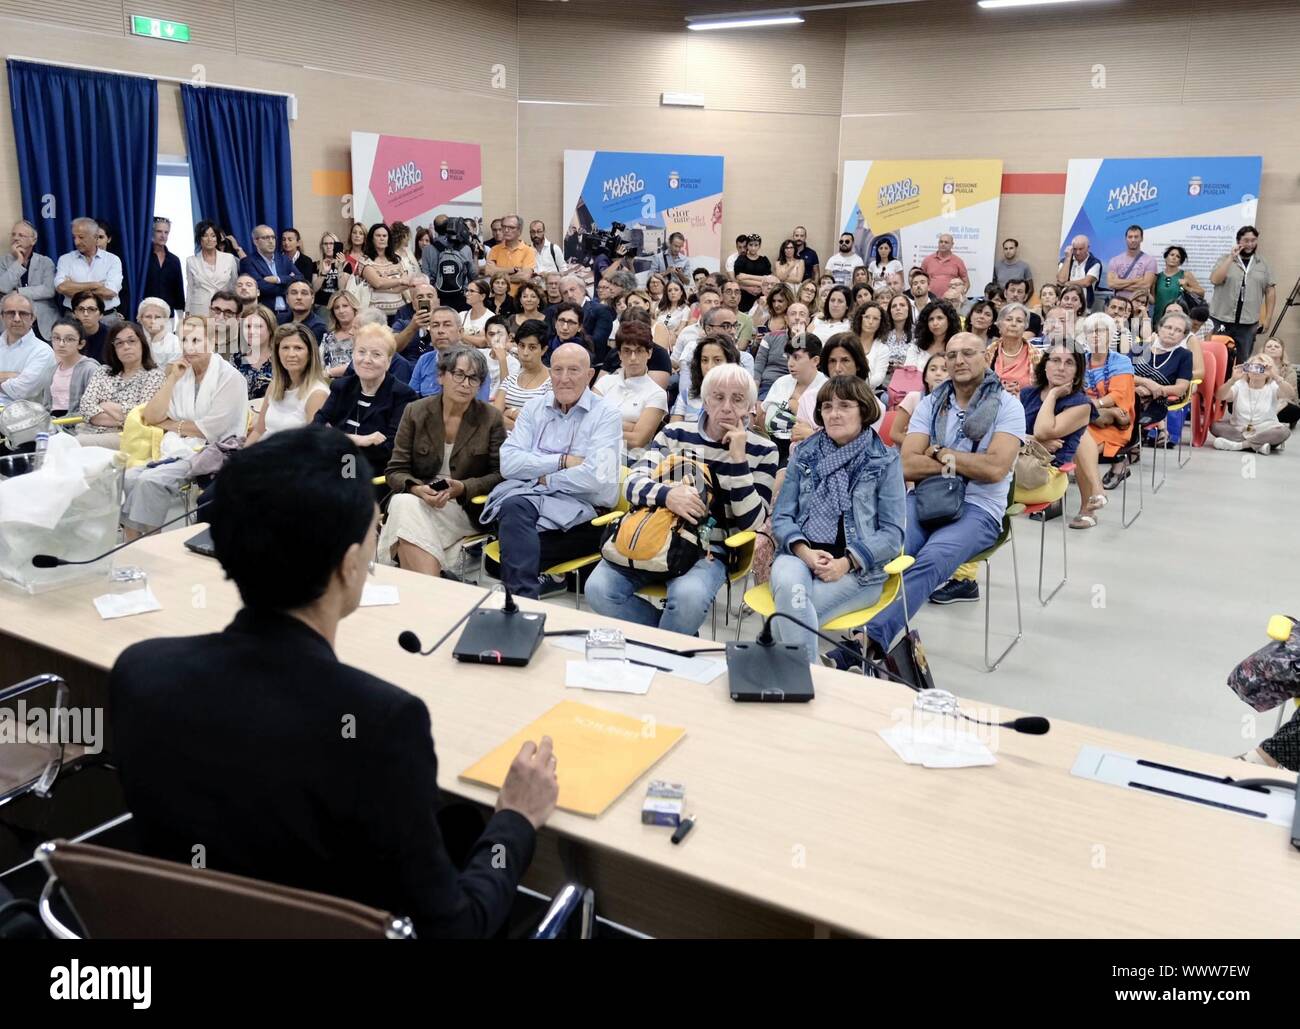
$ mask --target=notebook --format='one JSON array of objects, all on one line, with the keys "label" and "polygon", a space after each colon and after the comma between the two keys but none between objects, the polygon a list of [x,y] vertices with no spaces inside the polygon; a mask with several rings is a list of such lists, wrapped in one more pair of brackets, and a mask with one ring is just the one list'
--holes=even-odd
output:
[{"label": "notebook", "polygon": [[661,759],[686,734],[684,729],[647,721],[573,701],[562,701],[459,775],[461,780],[499,789],[513,760],[525,740],[540,742],[542,735],[549,735],[554,742],[559,786],[558,808],[589,817],[597,817]]}]

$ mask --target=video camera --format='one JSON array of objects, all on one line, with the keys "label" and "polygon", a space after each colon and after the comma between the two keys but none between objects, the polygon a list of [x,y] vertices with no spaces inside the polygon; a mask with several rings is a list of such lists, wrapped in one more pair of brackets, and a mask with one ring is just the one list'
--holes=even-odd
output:
[{"label": "video camera", "polygon": [[631,245],[631,240],[622,234],[628,229],[625,223],[613,222],[609,230],[594,228],[590,231],[577,233],[578,254],[582,263],[590,265],[598,256],[604,255],[612,259],[618,257],[620,249]]},{"label": "video camera", "polygon": [[442,235],[455,249],[478,241],[478,237],[470,231],[466,219],[459,217],[449,217],[443,229]]}]

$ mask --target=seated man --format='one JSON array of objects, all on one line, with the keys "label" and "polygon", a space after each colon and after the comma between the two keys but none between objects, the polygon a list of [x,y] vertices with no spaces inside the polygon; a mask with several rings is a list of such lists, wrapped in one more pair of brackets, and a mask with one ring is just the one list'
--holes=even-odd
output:
[{"label": "seated man", "polygon": [[37,334],[48,341],[55,320],[63,314],[63,308],[56,296],[54,285],[56,270],[51,258],[33,251],[38,238],[36,228],[25,220],[20,220],[12,227],[9,251],[0,256],[0,295],[17,292],[28,298],[34,306]]},{"label": "seated man", "polygon": [[164,429],[160,462],[126,471],[122,522],[126,539],[133,539],[165,522],[171,505],[179,500],[181,487],[195,478],[191,467],[195,457],[210,444],[246,436],[248,421],[248,390],[246,380],[235,367],[212,349],[203,317],[190,315],[183,321],[181,333],[182,357],[169,365],[162,386],[145,405],[140,417],[144,424]]},{"label": "seated man", "polygon": [[[759,528],[769,513],[778,461],[777,446],[748,427],[758,394],[753,376],[738,364],[722,364],[709,371],[700,387],[704,410],[698,422],[665,425],[630,472],[623,491],[632,506],[666,507],[693,526],[710,520],[709,549],[683,576],[667,579],[667,596],[662,612],[636,592],[647,585],[665,581],[665,575],[632,570],[602,560],[588,580],[585,591],[593,609],[602,614],[689,635],[696,635],[728,573],[728,552],[722,541],[736,532]],[[712,505],[706,506],[696,487],[684,482],[661,482],[651,477],[659,463],[673,454],[686,454],[706,463],[713,478]]]},{"label": "seated man", "polygon": [[285,292],[287,309],[278,315],[277,319],[280,324],[285,324],[290,322],[301,323],[311,331],[318,345],[325,333],[325,325],[314,313],[314,295],[310,283],[305,281],[296,281],[288,285]]},{"label": "seated man", "polygon": [[413,920],[417,937],[490,936],[503,925],[533,853],[536,832],[554,809],[558,788],[550,739],[523,744],[500,791],[496,812],[469,848],[463,871],[453,866],[439,821],[438,769],[426,704],[397,687],[339,661],[334,649],[340,622],[357,609],[375,549],[378,519],[373,492],[365,476],[340,476],[339,469],[361,455],[343,434],[316,426],[277,433],[259,445],[233,455],[219,477],[211,512],[211,533],[218,561],[237,587],[244,606],[222,633],[139,642],[122,653],[110,674],[116,757],[127,803],[145,853],[189,865],[201,845],[207,867],[355,900]]},{"label": "seated man", "polygon": [[15,291],[6,295],[0,303],[0,317],[3,321],[3,335],[0,339],[0,405],[15,400],[40,400],[53,378],[56,368],[56,359],[50,346],[39,339],[34,330],[35,313],[32,301],[21,293]]},{"label": "seated man", "polygon": [[[450,306],[434,307],[429,316],[429,330],[433,349],[422,355],[416,362],[409,379],[409,385],[421,397],[435,396],[442,392],[441,375],[439,371],[439,356],[453,346],[463,345],[460,335],[459,315]],[[490,403],[492,394],[490,376],[478,384],[476,399]],[[401,338],[399,333],[396,337],[400,350]]]},{"label": "seated man", "polygon": [[602,529],[589,524],[599,509],[608,509],[617,504],[623,417],[618,409],[590,391],[591,357],[580,344],[565,343],[555,350],[551,362],[552,392],[527,402],[500,451],[500,473],[506,478],[491,492],[479,521],[485,525],[497,520],[501,552],[501,580],[515,595],[538,598],[545,583],[541,569],[598,551]]},{"label": "seated man", "polygon": [[[996,374],[988,366],[985,346],[977,335],[961,331],[947,341],[945,353],[949,379],[920,399],[901,450],[905,480],[915,484],[934,476],[957,474],[966,480],[964,501],[956,518],[944,524],[925,527],[918,521],[915,491],[907,496],[905,553],[917,559],[904,575],[907,610],[915,614],[934,592],[939,600],[944,591],[936,589],[963,563],[992,545],[999,536],[1011,486],[1012,470],[1025,428],[1025,414],[1018,398],[1005,390]],[[905,627],[901,596],[866,627],[870,638],[884,653],[894,648]],[[956,581],[943,588],[970,592],[979,597],[975,582]]]}]

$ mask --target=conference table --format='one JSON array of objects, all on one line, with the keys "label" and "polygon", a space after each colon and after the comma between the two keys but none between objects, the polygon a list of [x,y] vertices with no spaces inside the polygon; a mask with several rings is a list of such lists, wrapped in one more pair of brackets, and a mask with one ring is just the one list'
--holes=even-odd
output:
[{"label": "conference table", "polygon": [[[562,700],[570,699],[686,730],[684,738],[597,819],[557,811],[542,833],[527,884],[548,895],[570,876],[595,889],[598,914],[654,936],[1100,937],[1289,936],[1300,934],[1300,859],[1285,828],[1228,812],[1070,775],[1081,746],[1089,745],[1215,775],[1295,779],[1291,773],[1258,769],[1227,758],[1056,720],[1045,737],[998,732],[993,766],[938,770],[905,764],[877,733],[910,715],[914,694],[903,686],[819,667],[811,669],[817,696],[808,704],[738,704],[729,699],[725,675],[704,686],[659,671],[644,696],[565,689],[565,661],[578,656],[547,639],[524,668],[458,664],[450,655],[455,636],[428,658],[409,654],[397,645],[399,631],[413,628],[428,646],[484,594],[477,587],[380,566],[373,581],[398,587],[399,604],[361,608],[341,624],[336,645],[340,659],[399,685],[424,700],[430,710],[443,791],[489,806],[495,791],[457,780],[465,769]],[[218,631],[238,610],[238,596],[216,562],[183,549],[189,528],[143,540],[122,556],[145,569],[161,611],[103,621],[90,601],[106,587],[102,579],[33,596],[0,589],[0,684],[37,671],[62,671],[78,704],[107,704],[106,674],[120,651],[140,639]],[[651,777],[682,783],[699,824],[680,846],[670,844],[670,829],[642,825],[639,812]],[[566,606],[521,600],[521,607],[547,611],[547,630],[618,626],[632,638],[682,649],[710,643],[633,626]],[[1081,679],[1080,665],[1064,656],[1044,682]],[[988,712],[972,701],[965,710],[1000,721],[1020,712]],[[960,697],[963,683],[943,682]]]}]

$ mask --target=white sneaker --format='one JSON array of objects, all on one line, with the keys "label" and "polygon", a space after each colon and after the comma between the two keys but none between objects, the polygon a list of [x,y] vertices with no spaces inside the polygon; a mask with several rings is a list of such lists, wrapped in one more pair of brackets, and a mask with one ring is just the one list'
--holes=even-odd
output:
[{"label": "white sneaker", "polygon": [[1231,441],[1221,437],[1213,437],[1213,445],[1215,449],[1226,451],[1238,451],[1244,448],[1244,444]]},{"label": "white sneaker", "polygon": [[1272,447],[1268,444],[1264,444],[1259,447],[1257,452],[1261,454],[1266,456],[1270,454]]}]

